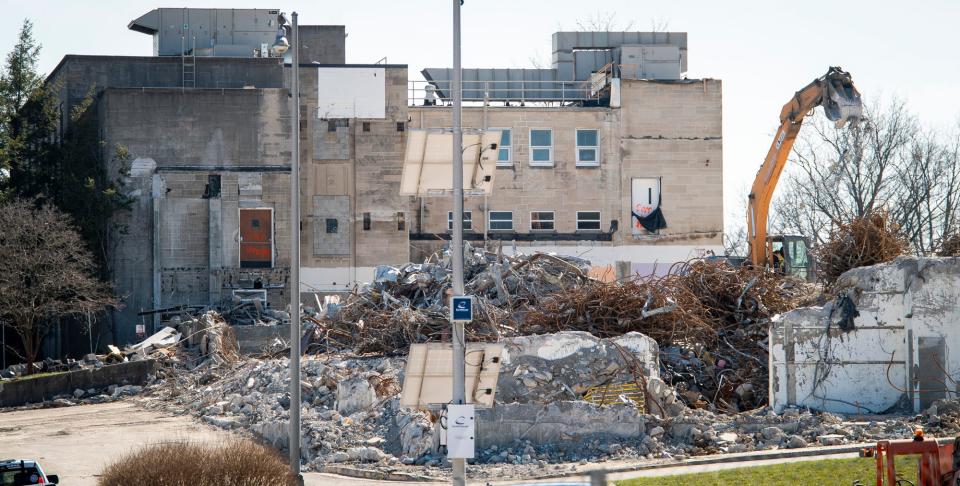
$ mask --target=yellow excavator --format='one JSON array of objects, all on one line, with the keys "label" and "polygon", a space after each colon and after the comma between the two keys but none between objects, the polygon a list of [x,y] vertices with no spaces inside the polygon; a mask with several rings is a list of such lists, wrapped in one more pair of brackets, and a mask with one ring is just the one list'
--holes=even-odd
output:
[{"label": "yellow excavator", "polygon": [[791,100],[783,106],[780,116],[781,124],[761,168],[758,172],[748,198],[747,217],[747,239],[749,247],[749,261],[756,267],[771,267],[785,274],[808,280],[813,279],[813,261],[808,251],[809,242],[805,237],[796,235],[778,235],[768,236],[767,229],[769,208],[774,191],[805,117],[810,115],[816,107],[822,106],[828,119],[835,122],[839,128],[848,123],[858,123],[862,117],[862,103],[860,94],[853,84],[850,74],[837,67],[830,67],[826,74],[816,79],[795,94]]}]

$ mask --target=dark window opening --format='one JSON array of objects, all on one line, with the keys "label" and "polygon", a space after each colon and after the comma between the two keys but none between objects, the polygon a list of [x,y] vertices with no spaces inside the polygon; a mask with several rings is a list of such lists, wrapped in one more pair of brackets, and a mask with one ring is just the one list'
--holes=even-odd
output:
[{"label": "dark window opening", "polygon": [[371,230],[372,223],[371,218],[371,214],[370,212],[367,212],[363,213],[363,230]]},{"label": "dark window opening", "polygon": [[326,233],[331,234],[338,233],[338,220],[334,218],[327,218],[325,221],[326,229]]},{"label": "dark window opening", "polygon": [[259,219],[252,219],[251,222],[251,226],[254,228],[258,228],[260,227],[260,223]]},{"label": "dark window opening", "polygon": [[370,122],[363,122],[362,125],[362,131],[365,132],[370,132],[371,128],[371,126]]},{"label": "dark window opening", "polygon": [[397,122],[396,127],[396,131],[399,132],[404,132],[405,130],[405,123],[403,122]]},{"label": "dark window opening", "polygon": [[221,176],[218,174],[212,174],[208,176],[208,182],[205,188],[203,198],[207,199],[214,198],[219,198],[221,194]]},{"label": "dark window opening", "polygon": [[401,212],[397,212],[396,214],[397,220],[397,230],[400,231],[405,231],[405,213]]},{"label": "dark window opening", "polygon": [[327,123],[328,128],[328,132],[335,132],[339,128],[345,128],[349,127],[349,119],[330,119]]}]

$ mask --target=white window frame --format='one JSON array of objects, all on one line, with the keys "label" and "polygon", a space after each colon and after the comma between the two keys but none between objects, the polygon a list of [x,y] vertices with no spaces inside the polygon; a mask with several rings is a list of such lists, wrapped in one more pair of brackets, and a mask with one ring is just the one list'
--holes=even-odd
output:
[{"label": "white window frame", "polygon": [[[489,130],[498,130],[510,132],[510,145],[505,147],[498,143],[496,164],[497,167],[513,167],[514,164],[513,159],[513,152],[512,148],[514,144],[514,135],[512,129],[504,127],[502,128],[492,128]],[[499,159],[500,150],[507,150],[507,160],[503,161]],[[502,134],[500,140],[502,143]]]},{"label": "white window frame", "polygon": [[[488,231],[515,231],[514,211],[494,210],[490,210],[487,217],[488,227]],[[508,229],[498,228],[494,229],[492,226],[493,221],[491,214],[496,212],[497,213],[510,213],[510,224],[512,226]],[[505,222],[507,220],[499,219],[495,221],[501,222]]]},{"label": "white window frame", "polygon": [[[531,127],[528,132],[529,161],[529,165],[533,167],[554,167],[554,149],[555,143],[554,130],[551,128],[539,128]],[[534,146],[532,143],[532,131],[550,131],[550,146]],[[545,148],[549,151],[549,160],[545,161],[534,161],[534,148],[541,150]]]},{"label": "white window frame", "polygon": [[[575,158],[577,167],[596,167],[600,165],[600,147],[601,137],[600,130],[596,128],[576,128],[574,136],[575,146]],[[579,131],[592,131],[596,132],[596,141],[597,145],[585,145],[583,146],[579,145]],[[595,152],[595,161],[581,161],[580,156],[580,149],[593,149]]]},{"label": "white window frame", "polygon": [[[529,225],[530,231],[535,232],[552,232],[556,231],[556,211],[550,210],[536,210],[530,212],[530,221]],[[553,228],[549,229],[534,229],[534,225],[535,221],[540,222],[544,222],[547,220],[534,220],[534,213],[550,213],[554,217],[549,221],[553,224]]]},{"label": "white window frame", "polygon": [[[472,231],[473,228],[472,211],[463,211],[464,219],[464,231]],[[448,219],[447,217],[448,226],[447,231],[453,231],[453,224],[452,226],[453,218],[453,211],[448,211]],[[465,226],[469,222],[469,228]]]},{"label": "white window frame", "polygon": [[[581,232],[598,232],[602,231],[602,211],[598,210],[587,210],[579,211],[579,209],[576,213],[576,231]],[[585,229],[580,228],[580,222],[597,222],[597,228]],[[592,219],[585,219],[581,218],[581,213],[587,213],[589,212],[593,213],[595,212],[598,216],[596,220]]]}]

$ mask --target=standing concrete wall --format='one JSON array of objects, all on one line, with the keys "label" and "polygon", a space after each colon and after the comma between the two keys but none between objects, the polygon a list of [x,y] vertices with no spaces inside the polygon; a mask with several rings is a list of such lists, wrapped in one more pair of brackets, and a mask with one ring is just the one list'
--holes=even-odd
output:
[{"label": "standing concrete wall", "polygon": [[956,373],[960,366],[960,335],[955,329],[960,315],[960,259],[902,257],[890,263],[854,269],[842,275],[837,284],[845,289],[859,313],[852,321],[852,331],[841,327],[842,318],[849,314],[834,301],[823,307],[797,309],[775,319],[770,329],[770,389],[771,405],[777,412],[788,406],[795,405],[842,413],[882,412],[893,407],[902,407],[915,412],[926,408],[938,398],[956,398],[960,393]]},{"label": "standing concrete wall", "polygon": [[[136,341],[135,325],[143,320],[137,317],[139,310],[184,305],[215,305],[229,298],[232,288],[252,287],[259,278],[273,304],[282,305],[288,295],[289,237],[289,107],[286,89],[244,89],[230,90],[112,89],[105,90],[99,105],[106,150],[121,144],[131,153],[130,195],[135,199],[131,211],[119,214],[116,221],[129,227],[117,238],[111,262],[117,293],[123,297],[124,307],[116,313],[116,344]],[[273,209],[275,258],[272,269],[239,269],[239,209],[246,207]],[[220,177],[220,193],[211,192],[211,175]],[[120,169],[114,160],[111,172]]]}]

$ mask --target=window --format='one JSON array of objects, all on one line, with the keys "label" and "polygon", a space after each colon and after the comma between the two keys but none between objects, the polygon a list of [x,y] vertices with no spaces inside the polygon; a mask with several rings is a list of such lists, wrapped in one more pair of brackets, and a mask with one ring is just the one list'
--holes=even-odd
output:
[{"label": "window", "polygon": [[552,211],[536,211],[531,212],[530,229],[536,231],[553,231],[555,228],[555,213]]},{"label": "window", "polygon": [[325,218],[326,234],[334,234],[338,233],[338,220],[334,218]]},{"label": "window", "polygon": [[576,166],[595,166],[599,165],[599,137],[598,130],[594,129],[578,129],[576,132]]},{"label": "window", "polygon": [[371,124],[372,123],[364,121],[366,122],[362,122],[362,131],[365,132],[370,132],[371,128]]},{"label": "window", "polygon": [[548,129],[530,129],[530,165],[535,166],[553,166],[553,151],[552,130]]},{"label": "window", "polygon": [[364,212],[363,215],[363,230],[371,230],[372,224],[371,217],[371,213],[369,212]]},{"label": "window", "polygon": [[404,132],[405,130],[405,123],[403,122],[397,122],[396,125],[396,131],[399,132]]},{"label": "window", "polygon": [[[463,211],[463,230],[472,230],[472,211]],[[448,231],[453,231],[453,213],[451,210],[448,214],[447,223],[448,221]]]},{"label": "window", "polygon": [[576,227],[578,231],[599,231],[601,228],[601,215],[600,211],[578,211],[577,216]]},{"label": "window", "polygon": [[405,213],[403,212],[398,212],[396,213],[397,225],[397,230],[400,231],[404,231],[405,229]]},{"label": "window", "polygon": [[349,127],[349,119],[329,119],[327,122],[328,132],[336,132],[338,128],[345,128]]},{"label": "window", "polygon": [[498,230],[510,231],[514,229],[513,222],[513,213],[510,211],[490,211],[488,214],[488,220],[489,230],[495,231]]},{"label": "window", "polygon": [[501,129],[502,134],[498,150],[497,166],[512,166],[511,139],[511,129]]}]

